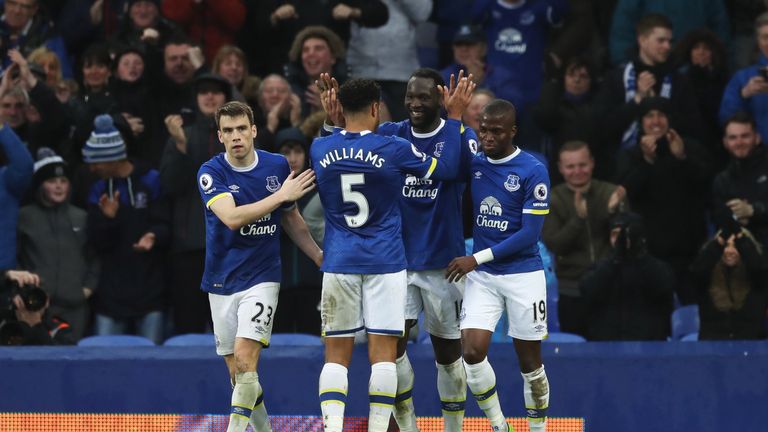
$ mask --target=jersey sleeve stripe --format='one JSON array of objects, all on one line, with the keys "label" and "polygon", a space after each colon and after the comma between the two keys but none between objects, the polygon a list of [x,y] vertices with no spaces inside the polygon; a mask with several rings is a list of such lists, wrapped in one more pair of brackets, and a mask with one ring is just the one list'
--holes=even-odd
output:
[{"label": "jersey sleeve stripe", "polygon": [[224,192],[215,196],[209,200],[207,201],[206,206],[208,208],[216,201],[220,199],[225,196],[231,196],[231,193],[229,192]]},{"label": "jersey sleeve stripe", "polygon": [[431,159],[431,164],[426,174],[423,178],[428,180],[434,171],[437,165],[437,159],[433,157]]},{"label": "jersey sleeve stripe", "polygon": [[524,214],[543,215],[545,215],[549,214],[549,209],[523,209],[522,212]]}]

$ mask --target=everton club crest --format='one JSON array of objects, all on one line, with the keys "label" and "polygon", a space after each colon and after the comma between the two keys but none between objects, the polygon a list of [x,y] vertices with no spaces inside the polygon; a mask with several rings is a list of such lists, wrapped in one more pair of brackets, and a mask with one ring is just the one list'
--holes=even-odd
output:
[{"label": "everton club crest", "polygon": [[266,178],[266,188],[269,192],[273,193],[279,190],[281,186],[281,184],[277,176],[269,176],[267,177]]},{"label": "everton club crest", "polygon": [[520,180],[519,176],[512,174],[510,174],[507,178],[504,184],[505,189],[511,192],[517,191],[520,187]]}]

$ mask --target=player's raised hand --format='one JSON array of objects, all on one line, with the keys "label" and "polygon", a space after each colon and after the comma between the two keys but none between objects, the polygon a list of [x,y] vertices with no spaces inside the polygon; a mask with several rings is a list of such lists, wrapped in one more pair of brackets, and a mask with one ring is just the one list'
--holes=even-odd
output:
[{"label": "player's raised hand", "polygon": [[472,81],[473,75],[471,74],[467,77],[463,77],[463,70],[459,72],[459,79],[455,89],[452,89],[453,85],[453,76],[451,80],[451,88],[446,89],[444,86],[438,86],[438,90],[443,94],[443,104],[448,114],[448,118],[461,120],[463,114],[471,102],[472,95],[477,85]]},{"label": "player's raised hand", "polygon": [[336,79],[332,77],[329,73],[322,73],[319,80],[316,80],[315,83],[320,91],[320,98],[322,106],[327,115],[326,118],[326,123],[344,128],[345,122],[341,110],[341,106],[338,102],[338,95],[339,85]]},{"label": "player's raised hand", "polygon": [[473,255],[464,256],[455,258],[450,262],[446,270],[446,279],[450,282],[457,282],[463,278],[468,273],[474,270],[479,265]]},{"label": "player's raised hand", "polygon": [[294,171],[292,171],[283,183],[278,193],[281,194],[282,201],[287,202],[291,202],[296,201],[315,188],[315,174],[313,170],[309,169],[296,176]]}]

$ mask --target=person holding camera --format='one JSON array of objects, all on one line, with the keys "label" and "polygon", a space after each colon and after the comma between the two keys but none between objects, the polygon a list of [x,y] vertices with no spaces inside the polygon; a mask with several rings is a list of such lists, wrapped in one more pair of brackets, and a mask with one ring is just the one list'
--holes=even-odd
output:
[{"label": "person holding camera", "polygon": [[766,284],[768,273],[768,261],[763,253],[763,249],[750,232],[734,221],[717,232],[715,237],[706,243],[691,267],[695,279],[698,297],[700,321],[699,340],[746,339],[764,339],[766,335],[763,324],[768,306]]},{"label": "person holding camera", "polygon": [[726,86],[720,106],[719,115],[720,121],[725,127],[729,118],[739,111],[749,112],[757,121],[757,131],[764,137],[768,136],[768,12],[764,12],[755,19],[755,36],[760,53],[758,63],[736,72]]},{"label": "person holding camera", "polygon": [[61,345],[74,344],[76,340],[72,337],[69,324],[58,318],[52,317],[48,312],[50,300],[46,292],[39,287],[40,278],[37,274],[19,270],[9,270],[4,273],[4,284],[8,289],[8,297],[3,296],[4,306],[0,308],[0,346],[17,345]]},{"label": "person holding camera", "polygon": [[695,302],[695,297],[688,273],[688,267],[697,253],[698,245],[703,243],[706,233],[705,204],[712,171],[710,158],[696,140],[681,135],[671,126],[669,100],[661,97],[650,97],[641,102],[639,116],[640,132],[637,145],[620,152],[617,167],[618,183],[625,187],[633,209],[643,217],[647,226],[648,249],[654,256],[669,263],[675,271],[677,294],[681,303],[686,304]]},{"label": "person holding camera", "polygon": [[612,251],[582,278],[580,289],[587,305],[589,319],[587,335],[589,340],[665,340],[670,333],[670,322],[669,317],[672,310],[675,278],[672,268],[667,264],[649,253],[646,244],[646,227],[640,214],[629,213],[618,213],[612,220],[610,226],[610,239]]}]

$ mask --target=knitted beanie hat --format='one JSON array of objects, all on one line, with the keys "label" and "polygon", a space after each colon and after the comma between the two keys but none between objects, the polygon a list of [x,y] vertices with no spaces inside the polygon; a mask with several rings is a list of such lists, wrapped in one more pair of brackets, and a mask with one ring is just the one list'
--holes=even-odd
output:
[{"label": "knitted beanie hat", "polygon": [[59,156],[51,149],[47,147],[41,147],[37,152],[37,160],[34,164],[34,168],[33,181],[36,187],[50,179],[58,177],[67,177],[66,164],[63,159]]},{"label": "knitted beanie hat", "polygon": [[106,114],[103,114],[96,117],[94,121],[95,128],[86,142],[82,150],[84,162],[89,163],[96,163],[122,160],[127,158],[126,147],[125,143],[119,132],[115,127],[112,117]]}]

